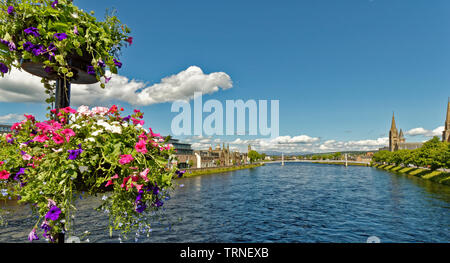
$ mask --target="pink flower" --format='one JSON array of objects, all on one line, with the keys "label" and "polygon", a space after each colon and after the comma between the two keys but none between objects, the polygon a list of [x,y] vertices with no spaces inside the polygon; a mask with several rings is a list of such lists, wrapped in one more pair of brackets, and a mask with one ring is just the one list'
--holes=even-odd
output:
[{"label": "pink flower", "polygon": [[17,122],[19,123],[15,123],[11,126],[11,130],[19,130],[21,128],[21,124],[23,123]]},{"label": "pink flower", "polygon": [[123,165],[127,164],[134,160],[135,159],[131,156],[133,155],[123,155],[119,156],[122,158],[119,161],[120,164]]},{"label": "pink flower", "polygon": [[112,176],[105,186],[106,187],[110,186],[108,185],[113,185],[113,181],[114,179],[118,179],[119,177],[117,173],[115,176],[114,174],[113,178]]},{"label": "pink flower", "polygon": [[89,108],[88,106],[80,106],[77,111],[79,114],[87,116],[91,116],[92,114],[92,113]]},{"label": "pink flower", "polygon": [[5,180],[9,178],[10,173],[5,170],[1,171],[0,172],[0,179]]},{"label": "pink flower", "polygon": [[60,144],[64,143],[64,138],[61,136],[55,133],[54,132],[52,139],[56,144]]},{"label": "pink flower", "polygon": [[109,180],[105,186],[106,187],[111,186],[109,185],[113,185],[113,184],[112,180]]},{"label": "pink flower", "polygon": [[149,168],[144,169],[146,170],[142,170],[144,171],[140,173],[140,175],[144,180],[146,182],[150,181],[149,180],[147,176],[150,170],[149,169]]},{"label": "pink flower", "polygon": [[146,141],[148,140],[148,137],[147,137],[145,132],[142,132],[141,136],[140,134],[138,138],[142,139]]},{"label": "pink flower", "polygon": [[151,136],[152,137],[160,137],[162,136],[158,133],[156,134],[155,132],[154,134],[151,128],[149,128]]},{"label": "pink flower", "polygon": [[132,120],[134,125],[139,125],[137,124],[144,125],[145,121],[143,120],[138,120],[133,117],[131,118]]},{"label": "pink flower", "polygon": [[70,138],[76,135],[74,131],[71,129],[66,129],[62,131],[61,130],[61,134],[65,136],[67,142],[69,142]]},{"label": "pink flower", "polygon": [[141,184],[134,184],[134,185],[139,192],[142,188],[144,186]]},{"label": "pink flower", "polygon": [[109,179],[112,179],[110,180],[114,179],[118,179],[119,177],[117,173],[116,175],[115,175]]},{"label": "pink flower", "polygon": [[42,143],[50,139],[45,135],[40,135],[36,136],[33,140],[34,142],[38,142]]},{"label": "pink flower", "polygon": [[32,156],[28,154],[23,154],[25,155],[22,155],[23,160],[26,160],[27,161],[32,159]]},{"label": "pink flower", "polygon": [[93,113],[95,114],[102,115],[106,115],[104,114],[108,113],[109,109],[105,107],[94,107],[92,110]]},{"label": "pink flower", "polygon": [[147,144],[145,140],[140,140],[135,146],[136,151],[141,153],[144,154],[148,152],[147,147],[146,149],[146,144]]},{"label": "pink flower", "polygon": [[5,163],[3,161],[0,161],[0,166],[1,166]]}]

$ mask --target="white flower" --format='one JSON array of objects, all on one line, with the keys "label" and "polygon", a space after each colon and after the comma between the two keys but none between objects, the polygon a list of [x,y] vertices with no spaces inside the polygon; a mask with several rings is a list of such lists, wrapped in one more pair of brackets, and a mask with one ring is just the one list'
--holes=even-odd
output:
[{"label": "white flower", "polygon": [[92,136],[97,136],[102,133],[103,133],[103,130],[101,129],[99,130],[98,130],[92,133]]},{"label": "white flower", "polygon": [[75,129],[80,129],[81,127],[81,126],[77,124],[74,124],[70,126],[72,127],[70,128]]},{"label": "white flower", "polygon": [[93,113],[95,114],[102,115],[102,116],[106,114],[109,110],[108,108],[102,107],[94,107],[92,110]]},{"label": "white flower", "polygon": [[81,115],[90,116],[92,115],[92,112],[90,111],[88,106],[83,106],[85,105],[81,106],[80,106],[77,111],[77,112],[81,114]]},{"label": "white flower", "polygon": [[95,142],[95,139],[92,137],[88,137],[90,138],[87,138],[83,141],[88,142]]}]

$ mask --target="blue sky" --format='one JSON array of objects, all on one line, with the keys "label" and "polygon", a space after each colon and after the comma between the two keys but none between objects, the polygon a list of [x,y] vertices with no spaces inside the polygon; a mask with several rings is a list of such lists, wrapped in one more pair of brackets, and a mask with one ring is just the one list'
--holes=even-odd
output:
[{"label": "blue sky", "polygon": [[[201,0],[185,1],[163,1],[75,0],[74,3],[84,10],[94,10],[97,17],[102,18],[106,8],[115,7],[118,11],[118,17],[132,29],[133,45],[125,50],[120,58],[125,65],[118,74],[150,85],[161,82],[162,78],[176,74],[196,65],[205,73],[224,72],[231,78],[234,87],[207,95],[203,99],[232,100],[280,100],[280,136],[292,136],[305,135],[320,139],[320,142],[333,141],[341,142],[379,139],[387,136],[392,112],[395,111],[397,124],[406,131],[418,128],[430,131],[444,125],[447,98],[450,94],[450,2],[445,0],[365,0],[239,1],[234,0],[222,1]],[[146,123],[163,134],[170,133],[171,119],[178,114],[170,112],[171,102],[138,107],[146,113]],[[0,116],[15,113],[34,113],[43,118],[46,106],[38,103],[0,102]],[[407,140],[416,141],[426,140],[427,136],[408,136]],[[122,106],[133,109],[129,103],[118,101]],[[319,143],[310,150],[320,151]],[[247,140],[257,139],[246,136]]]}]

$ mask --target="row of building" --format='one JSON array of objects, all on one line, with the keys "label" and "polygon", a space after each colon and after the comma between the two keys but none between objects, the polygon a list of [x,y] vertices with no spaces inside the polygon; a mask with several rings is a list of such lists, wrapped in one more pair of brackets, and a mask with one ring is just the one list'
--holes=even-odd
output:
[{"label": "row of building", "polygon": [[[199,168],[220,167],[238,165],[248,164],[249,162],[248,153],[242,153],[235,151],[231,151],[228,144],[226,148],[224,143],[221,148],[218,144],[214,150],[211,146],[208,150],[196,150],[192,149],[191,145],[186,143],[182,143],[176,139],[172,139],[168,141],[174,146],[177,151],[176,155],[178,160],[177,163],[178,167],[182,169],[187,168]],[[248,152],[251,152],[251,147],[248,145]]]}]

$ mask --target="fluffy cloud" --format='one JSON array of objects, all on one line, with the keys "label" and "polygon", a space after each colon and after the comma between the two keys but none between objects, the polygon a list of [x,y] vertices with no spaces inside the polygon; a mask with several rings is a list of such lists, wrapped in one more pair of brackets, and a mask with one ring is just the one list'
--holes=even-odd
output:
[{"label": "fluffy cloud", "polygon": [[405,135],[414,136],[423,136],[427,137],[442,136],[442,132],[443,132],[445,127],[443,126],[441,126],[433,130],[428,130],[421,127],[416,128],[409,130],[405,132]]},{"label": "fluffy cloud", "polygon": [[[201,92],[204,94],[210,94],[218,91],[232,88],[232,81],[229,75],[223,72],[217,72],[206,74],[198,66],[191,66],[185,70],[171,76],[163,78],[160,82],[152,85],[143,82],[118,75],[114,75],[112,79],[107,85],[106,89],[101,89],[98,84],[88,85],[73,85],[71,92],[71,102],[74,106],[81,105],[93,105],[106,104],[112,101],[122,101],[134,105],[144,106],[158,103],[171,102],[178,100],[189,100],[193,98],[194,92]],[[23,71],[13,70],[11,74],[7,74],[4,79],[0,79],[0,102],[35,102],[40,103],[45,100],[46,96],[39,78],[31,75]]]},{"label": "fluffy cloud", "polygon": [[0,117],[0,123],[13,123],[21,121],[25,119],[24,115],[18,114],[9,114],[1,116]]}]

